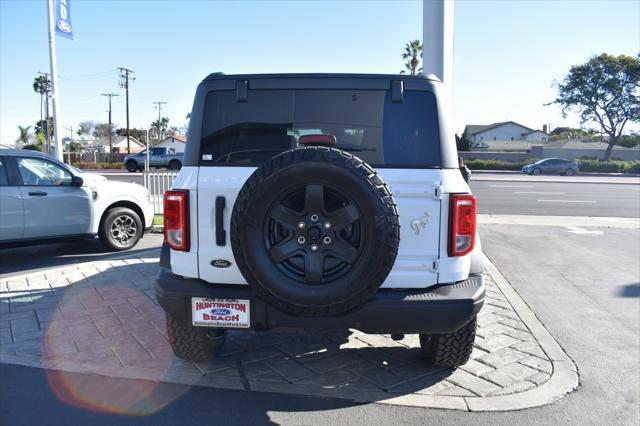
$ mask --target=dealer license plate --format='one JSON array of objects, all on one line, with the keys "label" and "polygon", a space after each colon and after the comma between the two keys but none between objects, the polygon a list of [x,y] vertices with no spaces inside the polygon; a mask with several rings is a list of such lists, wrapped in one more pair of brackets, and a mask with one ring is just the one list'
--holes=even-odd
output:
[{"label": "dealer license plate", "polygon": [[192,298],[192,321],[194,326],[204,326],[226,328],[250,328],[250,300],[244,299],[220,299]]}]

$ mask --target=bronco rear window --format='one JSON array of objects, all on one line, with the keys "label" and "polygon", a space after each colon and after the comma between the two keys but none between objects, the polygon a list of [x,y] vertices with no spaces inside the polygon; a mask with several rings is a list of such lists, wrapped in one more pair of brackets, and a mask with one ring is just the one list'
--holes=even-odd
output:
[{"label": "bronco rear window", "polygon": [[200,152],[200,164],[208,165],[256,166],[278,153],[296,147],[301,136],[322,134],[336,136],[336,147],[353,153],[372,165],[380,167],[439,167],[441,163],[437,112],[435,96],[431,92],[417,91],[405,91],[402,102],[392,102],[390,91],[378,90],[297,90],[250,90],[247,102],[237,102],[235,91],[215,91],[208,93],[205,104]]}]

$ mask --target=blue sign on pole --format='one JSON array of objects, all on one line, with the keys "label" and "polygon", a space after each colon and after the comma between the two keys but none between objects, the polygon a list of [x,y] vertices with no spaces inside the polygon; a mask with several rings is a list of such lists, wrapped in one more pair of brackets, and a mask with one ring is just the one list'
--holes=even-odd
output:
[{"label": "blue sign on pole", "polygon": [[66,38],[73,39],[73,34],[71,22],[70,7],[70,0],[55,0],[56,17],[55,30],[56,34]]}]

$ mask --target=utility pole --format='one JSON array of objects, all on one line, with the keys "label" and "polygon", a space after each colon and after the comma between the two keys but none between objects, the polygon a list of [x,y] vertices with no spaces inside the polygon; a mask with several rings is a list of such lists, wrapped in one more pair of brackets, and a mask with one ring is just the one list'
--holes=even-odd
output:
[{"label": "utility pole", "polygon": [[158,113],[157,130],[157,143],[161,142],[160,141],[160,125],[161,115],[162,105],[167,104],[167,102],[161,101],[155,101],[154,104],[156,104],[156,108],[158,109]]},{"label": "utility pole", "polygon": [[109,133],[109,146],[108,161],[109,163],[111,159],[112,147],[112,103],[111,101],[113,96],[119,96],[118,94],[110,93],[104,93],[100,95],[103,96],[107,96],[109,99],[108,119]]},{"label": "utility pole", "polygon": [[[45,102],[46,128],[45,143],[46,153],[50,155],[51,134],[49,114],[49,93],[51,90],[51,81],[48,73],[40,72],[36,72],[41,76],[43,76],[45,80],[43,83],[39,84],[38,91],[44,98]],[[42,113],[41,115],[41,125],[42,123]]]},{"label": "utility pole", "polygon": [[120,83],[120,87],[124,88],[126,93],[126,117],[127,139],[127,153],[130,154],[130,136],[129,113],[129,79],[134,80],[136,79],[129,76],[135,72],[124,67],[119,67],[120,75],[121,79]]}]

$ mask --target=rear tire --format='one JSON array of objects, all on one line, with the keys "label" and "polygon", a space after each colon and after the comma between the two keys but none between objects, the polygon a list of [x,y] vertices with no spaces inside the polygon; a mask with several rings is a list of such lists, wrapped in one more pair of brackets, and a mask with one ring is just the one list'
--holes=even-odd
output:
[{"label": "rear tire", "polygon": [[134,160],[129,160],[128,162],[127,160],[126,166],[127,170],[132,173],[138,171],[139,168],[137,162]]},{"label": "rear tire", "polygon": [[469,359],[473,349],[476,331],[476,318],[473,318],[471,321],[455,332],[440,334],[420,334],[420,340],[422,355],[427,362],[433,365],[441,367],[457,367],[465,364]]},{"label": "rear tire", "polygon": [[168,169],[171,170],[180,170],[182,166],[181,162],[177,160],[172,160],[169,162]]},{"label": "rear tire", "polygon": [[221,352],[226,338],[226,330],[201,328],[185,325],[168,313],[166,313],[166,324],[169,342],[175,355],[182,359],[197,362],[208,362]]}]

